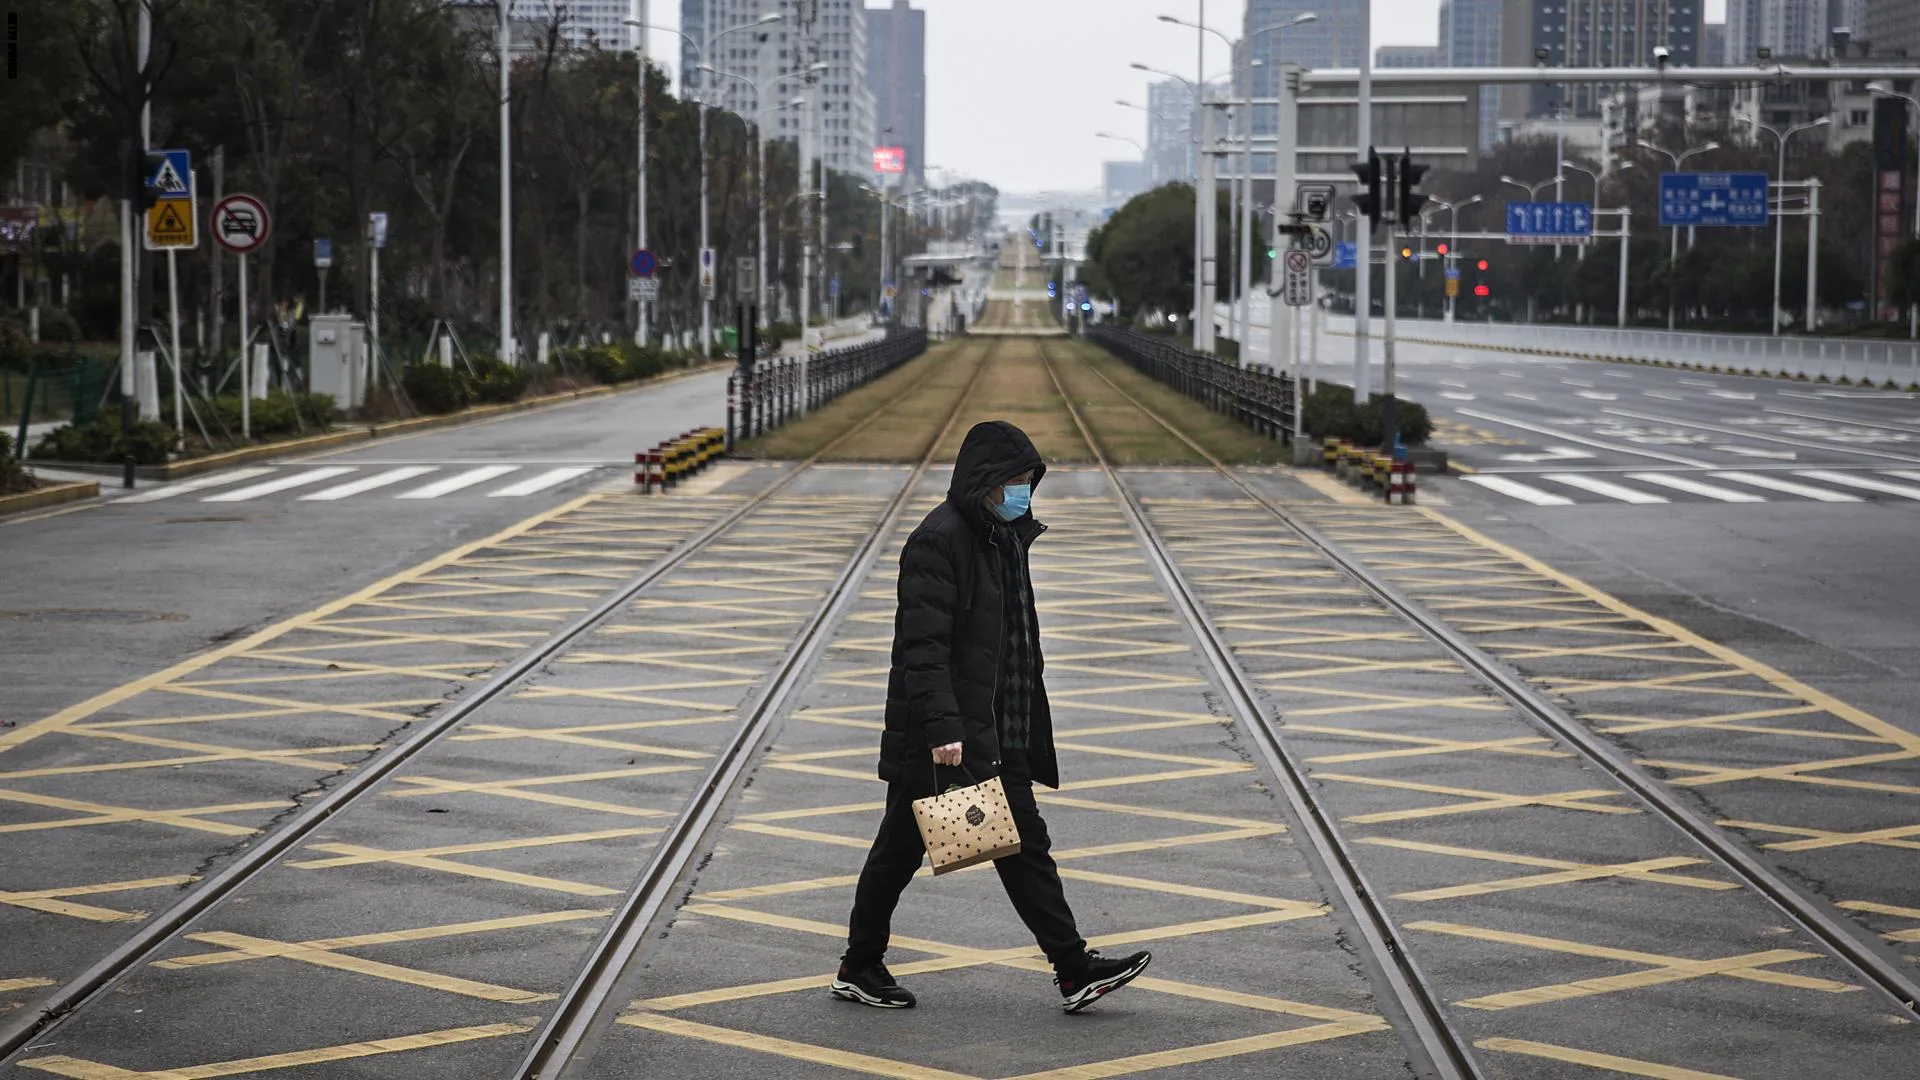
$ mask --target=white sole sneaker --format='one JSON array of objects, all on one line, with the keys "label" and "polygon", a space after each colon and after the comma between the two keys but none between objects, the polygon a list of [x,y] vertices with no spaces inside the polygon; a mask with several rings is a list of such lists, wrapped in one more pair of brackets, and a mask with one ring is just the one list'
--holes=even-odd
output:
[{"label": "white sole sneaker", "polygon": [[1143,956],[1136,965],[1103,979],[1092,982],[1081,988],[1072,995],[1063,999],[1062,1008],[1071,1014],[1080,1011],[1106,994],[1127,984],[1144,971],[1151,962],[1151,954]]},{"label": "white sole sneaker", "polygon": [[829,987],[833,996],[845,1000],[853,1001],[873,1007],[898,1009],[913,1007],[914,1002],[890,1001],[872,996],[855,984],[836,978]]}]

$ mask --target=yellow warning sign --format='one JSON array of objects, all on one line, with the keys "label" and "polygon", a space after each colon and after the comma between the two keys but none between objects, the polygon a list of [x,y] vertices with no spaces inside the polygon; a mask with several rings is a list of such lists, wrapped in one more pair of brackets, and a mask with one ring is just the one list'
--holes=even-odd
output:
[{"label": "yellow warning sign", "polygon": [[1448,278],[1445,282],[1445,292],[1444,294],[1446,298],[1457,298],[1459,290],[1459,282],[1457,278]]},{"label": "yellow warning sign", "polygon": [[146,247],[150,250],[197,247],[194,206],[189,200],[165,199],[156,203],[148,210],[146,218]]}]

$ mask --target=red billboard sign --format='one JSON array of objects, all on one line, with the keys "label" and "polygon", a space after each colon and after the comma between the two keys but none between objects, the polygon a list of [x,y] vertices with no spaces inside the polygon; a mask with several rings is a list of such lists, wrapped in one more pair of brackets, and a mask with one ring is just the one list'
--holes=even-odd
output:
[{"label": "red billboard sign", "polygon": [[903,174],[906,170],[906,153],[903,147],[887,147],[883,146],[873,149],[873,165],[875,173],[890,174]]}]

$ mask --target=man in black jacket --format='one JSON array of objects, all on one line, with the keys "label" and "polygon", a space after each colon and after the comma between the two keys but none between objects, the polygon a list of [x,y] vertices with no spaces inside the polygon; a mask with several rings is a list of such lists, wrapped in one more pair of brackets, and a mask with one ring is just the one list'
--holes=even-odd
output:
[{"label": "man in black jacket", "polygon": [[1068,907],[1032,789],[1035,781],[1057,788],[1059,781],[1027,555],[1031,543],[1046,529],[1030,513],[1030,496],[1046,467],[1026,433],[1002,420],[973,426],[960,449],[946,499],[927,516],[903,547],[879,776],[889,784],[884,817],[859,880],[850,919],[848,948],[831,989],[836,996],[878,1007],[910,1008],[916,1001],[884,967],[891,916],[906,885],[922,865],[925,851],[910,803],[941,791],[941,779],[970,783],[1001,776],[1021,841],[1021,851],[994,863],[1013,905],[1053,965],[1065,1010],[1076,1012],[1137,976],[1151,960],[1147,952],[1110,960],[1087,950]]}]

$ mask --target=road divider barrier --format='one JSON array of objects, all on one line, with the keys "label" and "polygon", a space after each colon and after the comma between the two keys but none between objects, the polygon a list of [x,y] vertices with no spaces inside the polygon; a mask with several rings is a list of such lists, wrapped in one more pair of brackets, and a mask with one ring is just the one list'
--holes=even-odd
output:
[{"label": "road divider barrier", "polygon": [[881,340],[804,357],[788,358],[744,365],[728,378],[727,419],[723,437],[725,449],[730,453],[739,443],[765,434],[877,378],[926,351],[928,339],[925,329],[894,331]]},{"label": "road divider barrier", "polygon": [[1185,350],[1169,340],[1103,323],[1087,328],[1085,336],[1137,370],[1220,413],[1227,414],[1266,437],[1290,442],[1293,429],[1293,379],[1262,365],[1243,368],[1225,360]]},{"label": "road divider barrier", "polygon": [[1416,465],[1407,455],[1404,448],[1391,455],[1383,453],[1376,448],[1357,445],[1349,438],[1326,438],[1322,445],[1322,464],[1339,479],[1359,488],[1377,493],[1387,505],[1415,505],[1417,496]]},{"label": "road divider barrier", "polygon": [[724,454],[726,432],[719,428],[699,428],[662,442],[652,449],[635,454],[635,483],[648,493],[658,490],[663,493],[696,474]]}]

